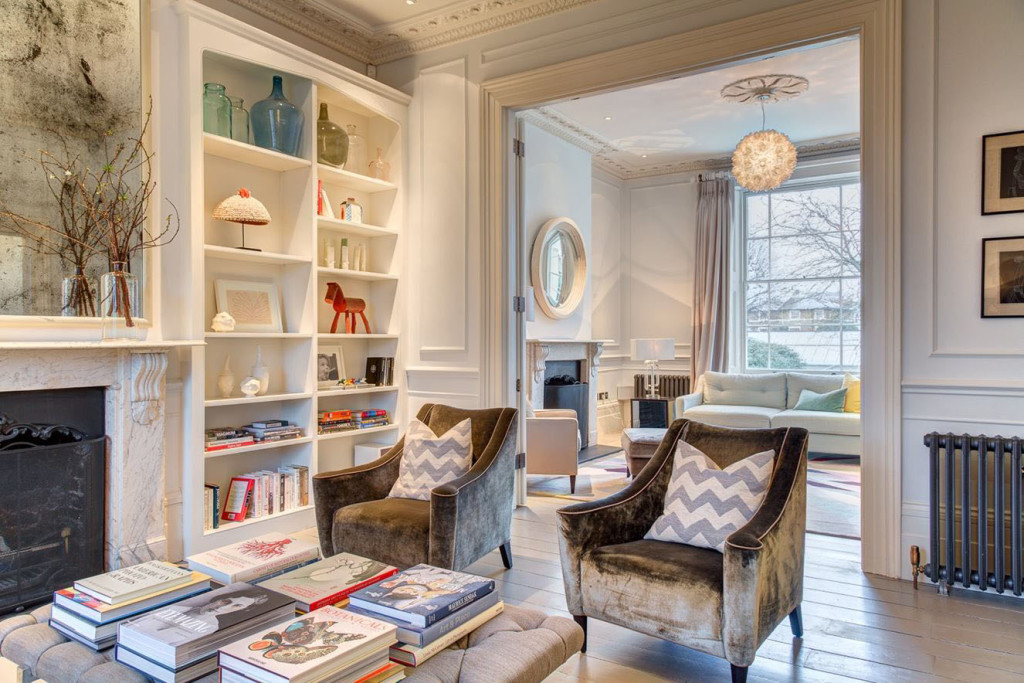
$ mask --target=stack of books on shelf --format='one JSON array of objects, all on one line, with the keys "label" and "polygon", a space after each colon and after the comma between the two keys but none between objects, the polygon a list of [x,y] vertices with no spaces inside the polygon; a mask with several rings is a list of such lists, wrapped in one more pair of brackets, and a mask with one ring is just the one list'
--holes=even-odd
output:
[{"label": "stack of books on shelf", "polygon": [[394,358],[390,357],[368,357],[366,363],[366,378],[367,383],[377,386],[393,386]]},{"label": "stack of books on shelf", "polygon": [[286,573],[263,580],[259,584],[295,599],[299,612],[311,612],[325,606],[344,607],[348,602],[348,595],[396,574],[397,568],[374,560],[347,553],[340,553],[331,557],[320,560]]},{"label": "stack of books on shelf", "polygon": [[220,487],[219,485],[208,482],[204,484],[204,531],[207,531],[219,528],[220,522],[219,509],[220,511]]},{"label": "stack of books on shelf", "polygon": [[256,442],[254,436],[242,429],[238,429],[225,427],[210,428],[205,430],[205,452],[212,452],[254,445]]},{"label": "stack of books on shelf", "polygon": [[[274,470],[261,470],[240,475],[232,478],[223,504],[220,509],[220,519],[231,522],[262,518],[268,516],[306,507],[310,504],[309,479],[309,467],[302,465],[283,465]],[[209,496],[210,501],[205,510],[204,522],[210,520],[209,527],[214,528],[220,525],[213,522],[218,513],[213,501],[220,498],[218,487]]]},{"label": "stack of books on shelf", "polygon": [[293,570],[312,563],[319,559],[319,549],[313,544],[275,532],[187,557],[188,568],[206,573],[222,585],[240,582],[258,582]]},{"label": "stack of books on shelf", "polygon": [[320,411],[318,415],[318,433],[322,435],[346,431],[350,431],[382,426],[390,424],[387,410],[380,409],[372,410],[340,410]]},{"label": "stack of books on shelf", "polygon": [[152,561],[78,581],[71,587],[55,591],[49,626],[70,638],[98,651],[114,645],[119,624],[129,618],[210,589],[210,577],[202,573],[181,568],[166,562]]},{"label": "stack of books on shelf", "polygon": [[232,584],[158,609],[120,624],[117,637],[116,660],[164,683],[183,683],[209,674],[217,669],[217,650],[227,644],[265,630],[270,626],[294,616],[294,602],[285,596],[258,586],[241,583]]},{"label": "stack of books on shelf", "polygon": [[396,642],[396,626],[380,620],[356,614],[328,605],[295,619],[288,620],[255,637],[244,638],[221,648],[219,655],[221,681],[225,683],[248,683],[254,681],[269,683],[308,683],[324,681],[389,683],[404,678],[404,667],[389,660],[390,647]]},{"label": "stack of books on shelf", "polygon": [[256,443],[262,443],[279,441],[299,438],[303,435],[301,430],[298,426],[291,424],[286,420],[275,419],[273,420],[267,420],[255,421],[249,425],[242,426],[242,430],[250,434],[254,437]]},{"label": "stack of books on shelf", "polygon": [[421,564],[398,573],[394,576],[352,594],[347,610],[389,622],[397,627],[397,643],[391,647],[390,654],[392,661],[411,667],[418,666],[502,612],[503,604],[494,590],[495,584],[491,579]]}]

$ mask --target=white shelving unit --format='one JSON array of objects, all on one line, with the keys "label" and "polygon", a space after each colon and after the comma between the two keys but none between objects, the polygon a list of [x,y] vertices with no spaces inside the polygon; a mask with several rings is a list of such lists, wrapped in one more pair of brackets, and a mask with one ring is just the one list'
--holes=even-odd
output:
[{"label": "white shelving unit", "polygon": [[[161,277],[164,291],[179,292],[180,314],[170,316],[168,334],[197,342],[187,353],[182,486],[185,555],[191,554],[270,531],[294,531],[314,525],[313,505],[203,531],[204,482],[220,483],[223,500],[231,476],[286,464],[303,464],[313,473],[352,466],[354,445],[366,440],[394,442],[406,415],[402,337],[404,312],[405,146],[409,97],[190,0],[173,0],[154,3],[155,57],[165,70],[157,81],[154,103],[178,114],[158,117],[156,132],[163,148],[179,151],[159,156],[162,194],[181,209],[183,234],[165,249]],[[285,97],[302,110],[305,118],[299,156],[292,156],[203,132],[202,95],[204,82],[222,83],[229,95],[243,97],[246,109],[269,94],[273,75],[283,76]],[[283,331],[213,333],[209,324],[217,311],[213,283],[220,278],[275,283],[280,293]],[[388,182],[369,177],[358,169],[340,169],[316,162],[316,124],[320,103],[327,103],[331,120],[340,126],[354,124],[367,143],[367,163],[380,148],[392,171]],[[347,376],[363,377],[367,357],[394,357],[394,386],[351,390],[319,389],[316,374],[318,349],[341,347]],[[302,426],[303,438],[204,453],[204,430],[278,417]],[[243,186],[271,212],[271,225],[246,227],[245,244],[260,251],[240,250],[240,226],[213,220],[212,208]],[[386,408],[393,422],[389,426],[320,436],[315,432],[318,410]],[[330,334],[334,311],[323,299],[329,282],[337,282],[348,296],[366,300],[371,333]],[[323,258],[324,242],[343,238],[368,250],[366,271],[326,267]],[[342,201],[352,196],[364,206],[364,223],[353,223],[317,215],[316,190],[322,183],[337,213]],[[271,373],[268,394],[245,398],[236,385],[249,374],[259,346]],[[217,380],[226,359],[235,377],[235,391],[225,399],[218,391]]]}]

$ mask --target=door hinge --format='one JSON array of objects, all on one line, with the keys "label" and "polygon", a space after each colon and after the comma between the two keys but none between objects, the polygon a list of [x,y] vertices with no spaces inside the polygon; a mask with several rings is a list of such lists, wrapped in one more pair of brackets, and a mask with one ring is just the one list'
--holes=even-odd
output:
[{"label": "door hinge", "polygon": [[516,392],[520,392],[521,390],[521,379],[516,379]]},{"label": "door hinge", "polygon": [[526,310],[526,300],[524,296],[513,296],[513,311],[517,313],[524,313]]},{"label": "door hinge", "polygon": [[513,154],[518,157],[525,157],[525,142],[517,138],[513,138]]}]

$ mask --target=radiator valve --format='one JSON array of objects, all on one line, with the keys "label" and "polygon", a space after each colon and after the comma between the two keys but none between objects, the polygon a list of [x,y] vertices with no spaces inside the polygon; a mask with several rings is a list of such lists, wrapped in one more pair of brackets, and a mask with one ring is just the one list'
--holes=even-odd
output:
[{"label": "radiator valve", "polygon": [[921,564],[920,548],[916,545],[912,545],[910,548],[910,561],[912,568],[913,587],[916,591],[918,587],[918,576],[923,573],[923,568]]}]

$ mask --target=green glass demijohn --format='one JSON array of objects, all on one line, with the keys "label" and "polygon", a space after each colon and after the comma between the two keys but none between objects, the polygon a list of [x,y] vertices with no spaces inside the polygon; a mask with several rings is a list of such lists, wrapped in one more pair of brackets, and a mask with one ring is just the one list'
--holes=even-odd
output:
[{"label": "green glass demijohn", "polygon": [[347,133],[339,126],[329,120],[327,104],[321,102],[317,124],[317,162],[343,168],[347,160],[349,149],[349,138]]}]

